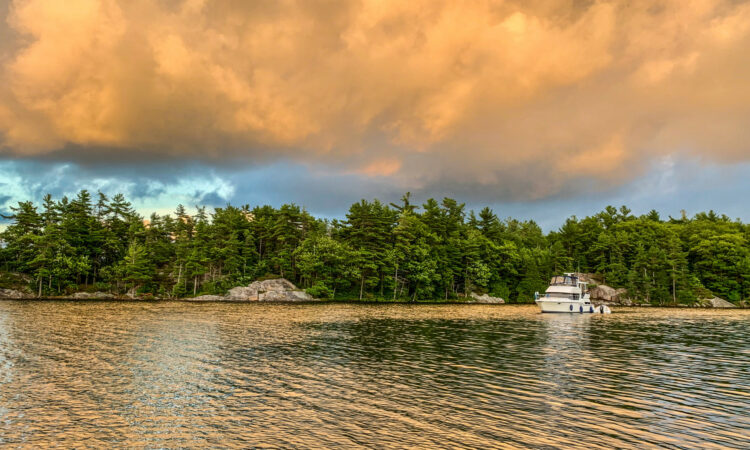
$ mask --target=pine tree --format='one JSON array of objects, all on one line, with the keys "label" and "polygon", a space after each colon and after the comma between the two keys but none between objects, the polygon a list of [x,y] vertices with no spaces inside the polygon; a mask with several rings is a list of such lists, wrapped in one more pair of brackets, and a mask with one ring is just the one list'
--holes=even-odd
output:
[{"label": "pine tree", "polygon": [[545,234],[534,221],[500,220],[490,208],[481,209],[478,216],[453,199],[427,200],[419,210],[407,192],[400,204],[387,205],[363,200],[352,205],[345,221],[316,219],[296,205],[216,208],[211,214],[199,207],[193,217],[180,205],[172,216],[153,215],[144,222],[121,193],[111,198],[100,192],[95,204],[86,190],[72,198],[44,196],[40,213],[32,202],[21,202],[11,209],[10,223],[0,235],[3,269],[27,274],[37,295],[71,292],[96,282],[98,288],[121,292],[128,289],[180,296],[201,291],[217,293],[266,275],[282,275],[322,297],[348,295],[359,298],[428,299],[456,297],[478,291],[518,301],[530,301],[534,291],[543,289],[550,275],[577,269],[599,273],[612,287],[627,287],[631,297],[656,303],[690,303],[711,293],[736,302],[750,297],[750,226],[711,211],[662,221],[655,210],[636,218],[627,207],[608,207],[600,213],[580,219],[573,215],[558,230]]},{"label": "pine tree", "polygon": [[148,258],[146,248],[133,240],[127,250],[126,256],[122,263],[122,275],[125,282],[128,283],[130,288],[133,293],[137,293],[139,288],[150,281],[153,276],[153,269]]}]

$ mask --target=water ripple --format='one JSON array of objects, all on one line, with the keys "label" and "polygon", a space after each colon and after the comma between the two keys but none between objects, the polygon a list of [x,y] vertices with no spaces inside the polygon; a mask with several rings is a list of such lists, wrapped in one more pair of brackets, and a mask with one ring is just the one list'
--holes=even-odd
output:
[{"label": "water ripple", "polygon": [[534,307],[468,305],[293,305],[94,302],[11,302],[0,302],[0,444],[13,446],[174,447],[453,447],[538,448],[591,447],[747,448],[750,444],[750,310],[624,309],[608,316],[540,315]]}]

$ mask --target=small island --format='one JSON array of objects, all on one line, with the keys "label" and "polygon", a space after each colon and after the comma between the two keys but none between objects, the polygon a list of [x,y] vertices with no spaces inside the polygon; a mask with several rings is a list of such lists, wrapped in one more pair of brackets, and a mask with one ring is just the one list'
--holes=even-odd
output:
[{"label": "small island", "polygon": [[95,198],[83,189],[74,198],[45,196],[41,206],[25,200],[12,209],[0,238],[0,298],[36,298],[237,301],[340,301],[532,303],[535,291],[543,291],[551,275],[575,268],[590,279],[593,300],[612,305],[707,306],[746,306],[750,291],[750,226],[713,212],[664,219],[655,211],[636,217],[627,207],[610,208],[585,218],[570,217],[558,230],[546,233],[533,221],[501,220],[488,206],[475,213],[451,198],[415,205],[407,192],[398,204],[363,200],[350,206],[345,220],[317,218],[296,204],[213,208],[197,207],[192,214],[180,204],[172,215],[140,216],[121,193],[110,198],[100,191]]}]

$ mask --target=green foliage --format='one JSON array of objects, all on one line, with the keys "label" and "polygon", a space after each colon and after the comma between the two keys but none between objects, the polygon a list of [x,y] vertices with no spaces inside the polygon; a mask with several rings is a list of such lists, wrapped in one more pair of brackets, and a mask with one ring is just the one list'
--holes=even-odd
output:
[{"label": "green foliage", "polygon": [[326,284],[321,281],[318,281],[312,286],[306,289],[307,293],[316,298],[325,299],[332,298],[331,291]]},{"label": "green foliage", "polygon": [[29,286],[30,278],[26,275],[14,272],[8,272],[0,271],[0,289],[11,289],[16,290],[23,291],[27,290]]},{"label": "green foliage", "polygon": [[0,235],[0,266],[4,279],[14,272],[13,285],[21,283],[40,295],[55,295],[76,290],[107,290],[114,293],[136,292],[158,296],[184,297],[204,293],[222,293],[232,287],[258,279],[286,277],[318,298],[402,301],[429,301],[455,299],[476,292],[502,297],[511,302],[532,302],[534,292],[544,290],[551,275],[572,271],[597,273],[608,286],[626,288],[631,296],[654,304],[693,303],[698,299],[717,295],[734,302],[750,298],[750,227],[711,212],[664,221],[655,210],[636,218],[627,207],[608,207],[598,214],[580,219],[571,217],[557,230],[545,235],[534,221],[502,220],[489,208],[467,212],[464,205],[452,199],[429,199],[419,207],[407,193],[397,205],[363,200],[351,205],[344,221],[316,219],[298,205],[217,208],[210,212],[199,206],[192,215],[180,204],[173,215],[152,215],[145,221],[120,193],[110,198],[99,192],[95,199],[85,190],[70,199],[45,196],[40,207],[25,201],[11,209],[11,222]]}]

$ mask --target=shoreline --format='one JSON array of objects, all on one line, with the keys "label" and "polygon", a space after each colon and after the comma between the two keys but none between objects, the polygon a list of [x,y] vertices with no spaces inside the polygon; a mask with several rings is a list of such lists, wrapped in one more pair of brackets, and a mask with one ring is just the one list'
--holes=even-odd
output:
[{"label": "shoreline", "polygon": [[[56,297],[0,298],[0,302],[16,301],[31,302],[90,302],[141,303],[166,303],[171,302],[196,304],[201,303],[220,304],[224,303],[241,304],[352,304],[375,305],[447,305],[486,306],[535,306],[535,303],[492,303],[468,302],[445,300],[423,301],[365,300],[348,299],[344,300],[283,301],[275,300],[265,301],[249,300],[195,300],[191,298],[155,298],[149,299],[127,298],[84,298]],[[630,305],[624,305],[608,304],[610,308],[624,309],[647,308],[686,309],[717,310],[743,310],[750,309],[748,306],[721,307],[692,306],[688,305],[650,305],[646,304]]]}]

